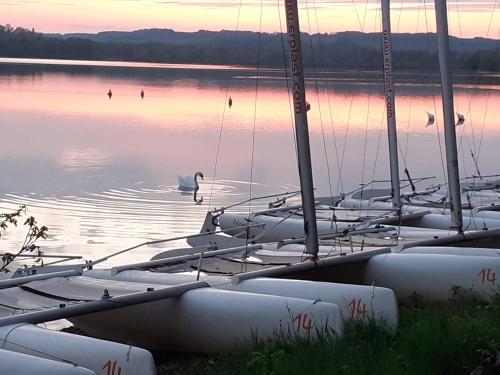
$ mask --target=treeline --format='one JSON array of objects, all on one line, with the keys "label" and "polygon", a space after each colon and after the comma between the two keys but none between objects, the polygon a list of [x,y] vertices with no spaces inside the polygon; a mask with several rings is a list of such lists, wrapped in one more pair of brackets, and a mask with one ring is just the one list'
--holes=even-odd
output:
[{"label": "treeline", "polygon": [[[0,25],[0,56],[5,57],[97,60],[112,60],[171,63],[216,64],[229,64],[251,66],[257,65],[271,67],[284,66],[282,37],[278,34],[261,34],[260,56],[258,52],[258,34],[250,32],[235,33],[227,31],[211,32],[209,41],[201,42],[180,43],[173,39],[169,42],[168,38],[163,42],[102,42],[80,37],[66,38],[46,35],[27,29]],[[303,34],[304,61],[306,66],[314,65],[319,68],[340,68],[381,69],[381,44],[372,36],[370,45],[366,44],[366,39],[356,38],[356,33],[341,33],[333,36],[325,34],[311,36]],[[454,69],[500,71],[500,48],[495,48],[471,50],[452,51]],[[429,49],[396,49],[394,53],[394,64],[396,68],[433,68],[437,66],[437,54],[433,37],[429,34]]]}]

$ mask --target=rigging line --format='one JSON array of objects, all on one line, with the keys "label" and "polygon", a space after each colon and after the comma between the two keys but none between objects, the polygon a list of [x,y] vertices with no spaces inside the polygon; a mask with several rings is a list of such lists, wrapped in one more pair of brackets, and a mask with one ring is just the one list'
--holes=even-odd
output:
[{"label": "rigging line", "polygon": [[[360,200],[363,200],[364,185],[364,181],[366,165],[367,148],[368,142],[368,136],[369,124],[370,114],[372,95],[372,84],[368,84],[368,100],[366,117],[365,130],[364,144],[363,151],[363,161],[361,175],[361,185],[362,187],[361,191]],[[375,30],[376,28],[376,24],[378,21],[378,16],[376,16],[375,23]],[[361,203],[360,205],[359,215],[361,215]]]},{"label": "rigging line", "polygon": [[[211,204],[213,195],[215,179],[216,174],[217,170],[222,138],[222,134],[224,126],[225,116],[227,107],[229,92],[229,84],[225,91],[225,96],[223,110],[218,138],[217,148],[212,177],[210,192],[208,206],[211,211]],[[240,0],[237,16],[236,26],[235,31],[238,32],[239,28],[240,18],[243,0]],[[231,64],[229,71],[233,70],[234,66]],[[236,38],[234,39],[234,46],[237,43]]]},{"label": "rigging line", "polygon": [[[354,93],[352,91],[349,96],[350,98],[349,103],[348,116],[344,138],[344,141],[342,147],[342,152],[340,164],[340,168],[342,171],[344,165],[346,148],[347,146],[347,141],[349,130],[351,118],[354,97]],[[355,75],[354,79],[357,80],[359,72],[359,68],[361,51],[361,46],[358,46],[357,50]],[[366,18],[368,2],[370,0],[366,0],[365,5],[365,11],[363,19],[363,23],[360,22],[360,26],[362,34],[364,31],[364,26],[366,22]],[[359,20],[358,12],[353,0],[353,4],[356,15]],[[337,192],[339,189],[339,182],[337,185]]]},{"label": "rigging line", "polygon": [[[357,7],[354,0],[351,0],[352,6],[353,6],[355,10],[355,14],[359,25],[360,29],[363,30],[364,23],[364,19],[362,23],[359,15],[357,9]],[[365,16],[366,14],[366,7],[365,9]]]},{"label": "rigging line", "polygon": [[[259,29],[258,36],[257,62],[256,70],[255,89],[254,112],[253,124],[252,139],[251,161],[250,172],[249,197],[251,200],[252,196],[253,175],[254,163],[255,146],[256,124],[257,111],[258,95],[258,91],[260,75],[261,42],[262,26],[263,4],[263,0],[261,0],[260,3]],[[249,201],[248,211],[249,215],[251,213],[252,201]]]},{"label": "rigging line", "polygon": [[[439,123],[437,113],[437,109],[436,98],[434,94],[433,97],[434,112],[436,115],[436,121],[435,125],[438,142],[439,149],[442,169],[443,177],[445,184],[448,184],[447,180],[447,176],[445,164],[443,154],[443,149],[439,129]],[[428,19],[427,11],[427,7],[426,0],[423,0],[424,6],[424,16],[426,28],[427,41],[428,47],[430,44],[430,35]]]},{"label": "rigging line", "polygon": [[[479,163],[479,156],[481,152],[481,148],[484,134],[484,130],[486,121],[486,115],[489,103],[489,99],[491,94],[491,90],[489,90],[487,95],[486,104],[481,131],[478,149],[476,155],[476,163]],[[498,0],[495,0],[491,14],[488,26],[487,33],[487,37],[489,36],[492,22],[496,9]],[[485,50],[481,51],[480,60],[478,66],[478,72],[481,67],[483,61]],[[497,40],[500,39],[500,26],[499,28],[496,37]],[[476,76],[477,82],[479,80],[479,76]],[[494,50],[498,52],[498,47]]]},{"label": "rigging line", "polygon": [[[2,348],[3,350],[6,343],[17,348],[24,349],[25,353],[31,353],[29,354],[36,353],[42,355],[40,358],[45,358],[65,363],[72,365],[76,367],[82,367],[84,366],[63,357],[57,356],[49,352],[42,351],[31,346],[26,346],[18,342],[8,340],[8,337],[15,329],[23,325],[27,325],[27,323],[23,324],[14,326],[8,333],[5,339],[0,340],[3,341]],[[11,348],[6,350],[12,350]]]},{"label": "rigging line", "polygon": [[[376,169],[377,167],[379,157],[381,141],[383,128],[386,112],[386,107],[384,104],[382,107],[382,117],[380,122],[379,123],[379,127],[376,151],[375,154],[373,169],[371,180],[375,180]],[[382,21],[380,25],[381,35],[381,51],[383,51],[383,44],[382,31],[383,27],[382,26]],[[377,20],[378,18],[378,14],[380,13],[377,13]],[[377,29],[377,25],[376,24],[375,29]],[[382,80],[383,78],[383,73],[382,75]]]},{"label": "rigging line", "polygon": [[332,133],[334,148],[335,151],[336,161],[339,177],[338,176],[339,183],[338,181],[338,186],[340,185],[341,192],[345,191],[344,190],[342,173],[342,169],[340,163],[338,147],[336,134],[334,126],[330,96],[328,90],[326,90],[327,100],[329,112],[330,121],[330,125]]},{"label": "rigging line", "polygon": [[[312,62],[312,65],[314,77],[315,91],[317,99],[319,117],[322,135],[323,146],[327,171],[330,197],[332,206],[334,205],[332,183],[331,170],[328,155],[326,144],[326,140],[324,128],[319,90],[318,76],[316,66],[316,60],[314,51],[311,26],[309,10],[309,5],[308,0],[306,0],[306,11],[309,33],[309,38]],[[318,42],[318,47],[321,52],[321,45],[320,41],[321,35],[319,31],[319,24],[316,24],[317,28]],[[316,6],[314,0],[314,9],[316,13],[316,7]],[[316,21],[318,20],[316,14]]]},{"label": "rigging line", "polygon": [[396,29],[398,33],[399,32],[400,26],[401,17],[402,13],[403,5],[403,1],[400,1],[400,4],[398,17]]},{"label": "rigging line", "polygon": [[458,147],[460,150],[461,158],[460,163],[461,161],[462,166],[465,176],[467,176],[467,169],[465,159],[466,161],[465,154],[465,148],[463,145],[464,138],[472,153],[472,149],[470,146],[468,139],[465,133],[465,126],[462,126],[462,129],[458,129],[460,140]]},{"label": "rigging line", "polygon": [[[471,156],[477,172],[479,175],[479,164],[477,155],[479,154],[482,143],[482,137],[484,133],[484,127],[486,119],[486,112],[488,107],[490,92],[488,92],[487,99],[487,105],[485,109],[485,114],[483,118],[483,125],[481,129],[481,134],[479,143],[479,147],[476,143],[476,136],[472,119],[472,93],[467,94],[467,103],[468,101],[466,117],[471,126],[472,148],[470,145],[465,129],[462,130],[460,146],[462,147],[462,138],[465,137],[469,148],[471,152]],[[484,49],[481,51],[473,85],[476,86],[479,81],[479,74],[484,59],[485,51]],[[489,36],[493,17],[497,3],[497,0],[495,0],[488,25],[487,33],[487,37]],[[458,4],[458,0],[456,3],[459,22],[460,34],[460,38],[462,38],[461,31],[460,14]],[[462,162],[465,171],[465,156],[462,156]],[[462,154],[465,152],[463,149]],[[467,175],[466,170],[465,173]]]},{"label": "rigging line", "polygon": [[283,62],[283,66],[285,74],[285,79],[286,81],[288,98],[290,119],[290,123],[292,130],[294,141],[294,146],[296,158],[296,164],[298,167],[298,154],[297,143],[296,130],[294,124],[293,112],[292,99],[292,95],[290,87],[290,78],[288,74],[287,63],[286,58],[285,43],[283,29],[282,24],[281,11],[280,4],[281,0],[277,0],[278,18],[279,18],[280,32],[282,52]]},{"label": "rigging line", "polygon": [[407,168],[407,164],[406,163],[408,156],[410,143],[409,140],[410,130],[410,124],[412,115],[412,111],[413,105],[412,107],[413,101],[413,97],[411,96],[410,95],[408,108],[407,129],[405,139],[404,158],[405,168]]},{"label": "rigging line", "polygon": [[[407,124],[407,129],[405,137],[405,145],[406,146],[402,147],[401,142],[397,142],[398,151],[403,161],[404,166],[407,170],[407,159],[409,147],[410,122],[411,118],[412,104],[412,96],[409,96],[409,106]],[[397,23],[396,29],[396,33],[398,33],[400,29],[400,24],[403,5],[402,1],[398,4],[400,4]],[[417,7],[417,13],[416,32],[418,33],[419,26],[420,12],[420,7]],[[384,109],[384,117],[385,115],[385,107]],[[376,167],[377,160],[374,167]],[[378,147],[377,150],[378,153]]]},{"label": "rigging line", "polygon": [[[467,175],[467,170],[465,152],[463,144],[463,140],[465,139],[468,147],[471,151],[471,154],[474,155],[477,151],[476,144],[476,140],[472,118],[471,110],[472,98],[472,94],[469,92],[467,96],[468,106],[465,116],[467,118],[470,125],[472,142],[472,147],[470,144],[467,134],[466,130],[466,126],[464,123],[460,132],[460,140],[459,144],[461,155],[461,161],[463,170],[465,175]],[[464,50],[463,41],[462,36],[463,38],[462,30],[460,14],[460,10],[459,5],[457,0],[455,3],[458,23],[459,35],[459,43],[461,47],[461,50]],[[460,102],[456,101],[458,112],[461,112],[458,107]]]},{"label": "rigging line", "polygon": [[[328,173],[328,178],[331,204],[332,208],[332,222],[335,226],[335,230],[338,231],[338,228],[335,211],[335,207],[333,193],[332,180],[329,163],[323,124],[322,114],[319,95],[319,90],[317,80],[316,81],[316,90],[318,98],[318,109],[320,114],[321,128],[322,132],[323,144]],[[338,170],[339,168],[339,176],[338,178],[343,192],[343,184],[341,170],[339,163],[337,145],[333,123],[330,99],[328,89],[325,89],[325,92],[328,104],[330,118],[330,122],[333,138],[335,154]],[[318,17],[317,10],[316,0],[314,0],[314,12],[316,28],[318,36],[318,48],[320,52],[323,50],[321,44],[321,36]],[[313,65],[315,65],[314,53],[312,49]],[[311,49],[312,47],[312,38],[311,40]],[[308,14],[308,22],[309,20],[309,12]],[[315,74],[316,78],[318,76]]]},{"label": "rigging line", "polygon": [[[413,97],[411,94],[409,97],[408,111],[407,124],[407,129],[405,137],[405,139],[404,158],[401,152],[401,155],[403,158],[405,169],[408,169],[407,162],[408,155],[410,142],[409,143],[410,128],[410,124],[412,116],[413,101]],[[418,35],[421,14],[420,7],[420,0],[419,1],[419,6],[417,6],[417,13],[416,32]],[[399,32],[399,21],[398,24],[398,29],[397,29]],[[398,149],[399,147],[399,141],[398,143]]]},{"label": "rigging line", "polygon": [[372,181],[375,180],[376,168],[378,163],[381,141],[383,130],[386,111],[385,106],[384,105],[382,114],[382,118],[379,124],[379,129],[378,136],[377,145],[374,162],[373,172],[371,177]]},{"label": "rigging line", "polygon": [[[334,147],[336,162],[338,173],[337,192],[340,185],[340,191],[343,192],[344,190],[342,172],[342,168],[340,164],[339,151],[335,129],[334,124],[332,112],[332,108],[330,96],[328,89],[325,89],[325,94],[327,99],[329,115],[331,132],[332,132],[333,143]],[[316,23],[319,35],[319,23],[318,19],[317,12],[315,11]],[[321,51],[321,45],[320,48]]]},{"label": "rigging line", "polygon": [[[474,82],[474,86],[478,84],[479,78],[479,73],[481,69],[482,64],[484,60],[485,50],[483,49],[480,54],[479,61],[476,69],[476,73]],[[476,144],[476,137],[474,129],[472,120],[470,120],[471,128],[472,138],[474,148],[473,150],[475,155],[479,154],[481,145],[479,145],[479,149]],[[495,0],[489,21],[487,31],[486,37],[489,37],[493,18],[496,6],[498,0]],[[468,108],[466,118],[471,118],[472,93],[469,93],[468,98]],[[459,19],[459,28],[460,26],[460,14],[457,0],[457,11]],[[484,130],[483,126],[481,133],[481,138]],[[477,159],[472,161],[477,164]],[[497,40],[500,34],[500,28],[499,30],[499,35],[497,35]],[[490,94],[488,93],[488,99]],[[461,34],[461,28],[460,31]],[[462,37],[462,35],[459,36]]]}]

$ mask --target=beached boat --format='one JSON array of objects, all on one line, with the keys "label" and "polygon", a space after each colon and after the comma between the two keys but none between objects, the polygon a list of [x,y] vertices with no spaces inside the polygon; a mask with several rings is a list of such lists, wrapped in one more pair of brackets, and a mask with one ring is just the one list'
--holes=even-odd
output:
[{"label": "beached boat", "polygon": [[[363,241],[357,247],[351,237],[354,232],[326,234],[321,230],[333,228],[317,228],[307,132],[307,121],[303,74],[302,70],[293,75],[297,89],[294,93],[301,183],[303,220],[292,236],[299,237],[272,244],[251,245],[252,238],[239,239],[238,246],[221,249],[214,241],[213,219],[209,216],[200,236],[206,240],[199,248],[179,250],[150,261],[116,267],[110,270],[92,270],[99,262],[87,263],[85,274],[59,275],[51,274],[32,276],[42,267],[34,267],[23,271],[26,277],[15,280],[0,292],[0,299],[15,301],[11,309],[27,311],[21,315],[0,317],[0,327],[20,323],[36,323],[65,317],[90,335],[156,349],[213,352],[232,350],[255,341],[276,338],[316,337],[322,332],[341,337],[344,322],[351,319],[374,320],[393,330],[397,322],[397,307],[395,295],[402,300],[414,296],[422,296],[423,301],[446,301],[462,290],[486,297],[497,292],[496,273],[500,271],[499,259],[488,256],[453,254],[410,254],[399,248],[382,247],[368,248]],[[291,62],[301,68],[300,42],[296,1],[286,0]],[[354,228],[367,236],[375,230],[385,235],[394,231],[398,239],[400,228],[382,227],[391,217],[378,223],[368,222]],[[461,242],[480,240],[483,233],[460,233]],[[246,222],[241,230],[274,224]],[[346,251],[336,252],[336,241],[342,241]],[[459,242],[457,238],[444,236],[439,241]],[[333,241],[328,245],[319,247],[319,241]],[[487,233],[499,236],[499,231],[491,230]],[[415,237],[422,231],[412,228]],[[116,253],[124,253],[134,247]]]},{"label": "beached boat", "polygon": [[[76,369],[80,367],[90,370],[96,374],[142,374],[147,375],[156,373],[153,357],[151,353],[141,348],[93,338],[45,329],[31,324],[20,323],[0,327],[0,347],[4,350],[14,352],[58,362],[66,366],[70,365]],[[38,370],[35,364],[36,373],[42,373],[53,374],[52,370],[48,371]],[[13,372],[1,371],[2,374],[17,374],[18,372]],[[67,369],[69,375],[74,373]],[[57,364],[54,370],[57,374]]]},{"label": "beached boat", "polygon": [[95,375],[96,373],[88,369],[71,364],[32,356],[6,350],[0,349],[0,373],[5,374],[28,375],[46,374],[61,375]]}]

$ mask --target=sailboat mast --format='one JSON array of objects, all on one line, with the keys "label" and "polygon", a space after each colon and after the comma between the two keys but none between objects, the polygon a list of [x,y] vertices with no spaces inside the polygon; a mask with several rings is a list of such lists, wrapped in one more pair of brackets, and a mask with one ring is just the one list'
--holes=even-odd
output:
[{"label": "sailboat mast", "polygon": [[443,109],[444,129],[446,154],[449,193],[452,224],[452,228],[462,232],[463,228],[462,211],[459,175],[456,136],[454,117],[453,90],[450,70],[449,53],[449,42],[446,0],[434,0],[435,4],[436,18],[436,23],[438,38],[438,47]]},{"label": "sailboat mast", "polygon": [[395,105],[395,94],[393,76],[392,51],[392,41],[390,15],[390,0],[382,0],[381,8],[382,12],[382,22],[384,81],[388,138],[390,166],[392,206],[396,209],[401,209],[399,169],[398,156]]},{"label": "sailboat mast", "polygon": [[298,157],[298,166],[304,217],[304,228],[306,236],[306,253],[316,257],[318,250],[318,243],[316,217],[312,170],[307,115],[307,108],[305,94],[305,90],[304,71],[302,61],[302,57],[297,0],[285,0],[286,19],[287,23],[288,46],[290,62],[290,71],[295,123],[296,137]]}]

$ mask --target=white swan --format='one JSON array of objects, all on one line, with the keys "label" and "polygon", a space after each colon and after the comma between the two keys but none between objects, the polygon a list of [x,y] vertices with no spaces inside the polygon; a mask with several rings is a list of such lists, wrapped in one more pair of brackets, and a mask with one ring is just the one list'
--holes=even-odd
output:
[{"label": "white swan", "polygon": [[194,176],[195,177],[189,176],[182,176],[178,175],[178,182],[179,184],[178,189],[184,191],[194,191],[199,189],[199,187],[197,179],[199,176],[203,181],[204,177],[202,172],[196,172]]}]

